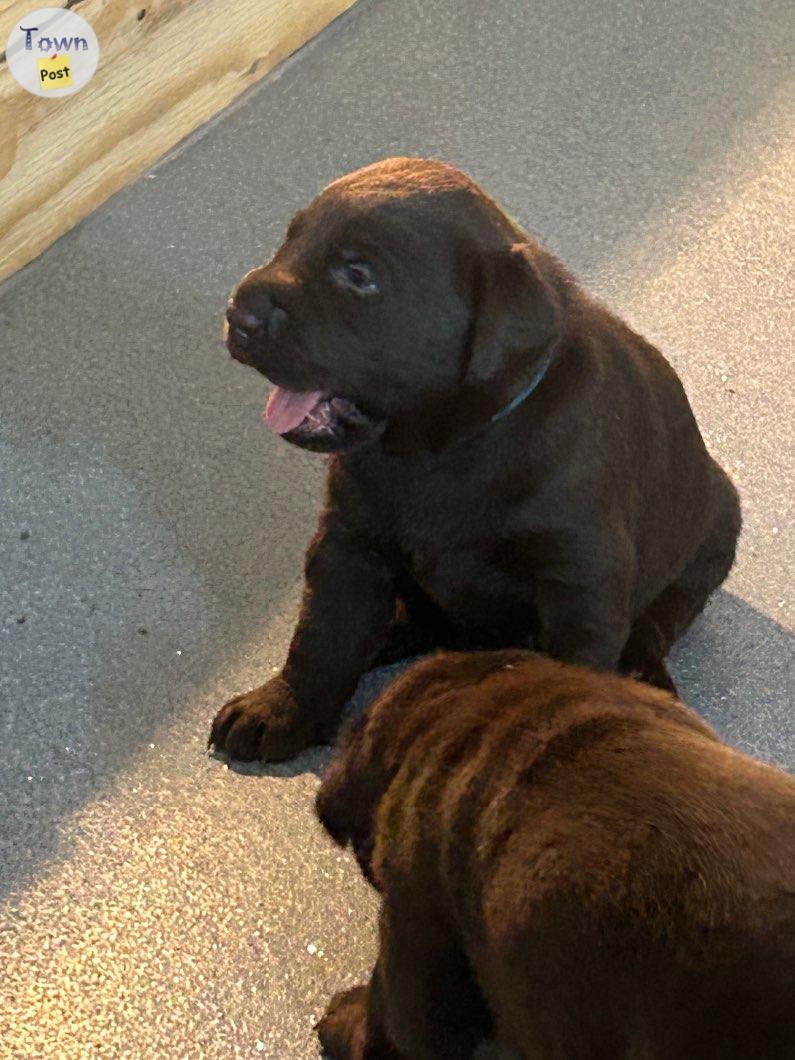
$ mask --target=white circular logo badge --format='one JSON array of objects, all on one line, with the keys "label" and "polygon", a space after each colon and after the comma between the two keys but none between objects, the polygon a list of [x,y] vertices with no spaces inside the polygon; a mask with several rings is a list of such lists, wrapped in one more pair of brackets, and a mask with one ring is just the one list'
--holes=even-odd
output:
[{"label": "white circular logo badge", "polygon": [[86,20],[77,13],[59,8],[42,8],[34,11],[18,20],[11,30],[6,49],[6,58],[11,74],[24,89],[40,97],[59,98],[78,92],[93,77],[99,58],[99,44],[95,33]]}]

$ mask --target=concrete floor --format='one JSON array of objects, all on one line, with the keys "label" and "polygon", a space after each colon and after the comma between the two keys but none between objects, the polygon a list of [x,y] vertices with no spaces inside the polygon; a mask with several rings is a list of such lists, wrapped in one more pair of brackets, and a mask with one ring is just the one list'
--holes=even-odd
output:
[{"label": "concrete floor", "polygon": [[0,289],[0,488],[0,734],[0,1056],[5,1057],[316,1057],[311,1025],[333,990],[362,978],[373,957],[373,902],[349,858],[331,847],[312,818],[311,801],[325,752],[312,752],[290,766],[235,773],[204,754],[208,722],[224,698],[261,680],[282,658],[298,600],[301,555],[318,505],[323,461],[282,444],[260,425],[263,382],[230,360],[219,343],[221,313],[229,286],[275,246],[292,212],[337,174],[389,153],[429,153],[460,163],[555,250],[591,288],[664,349],[683,377],[709,444],[742,490],[746,527],[735,573],[675,655],[681,693],[733,742],[768,759],[793,766],[792,425],[795,420],[790,267],[793,96],[785,90],[789,45],[787,0],[560,0],[555,4],[506,0],[365,0],[234,108],[118,196]]}]

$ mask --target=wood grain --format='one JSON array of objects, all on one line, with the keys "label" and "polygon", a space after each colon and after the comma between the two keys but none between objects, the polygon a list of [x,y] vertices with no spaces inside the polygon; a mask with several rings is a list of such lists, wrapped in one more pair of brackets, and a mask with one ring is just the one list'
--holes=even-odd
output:
[{"label": "wood grain", "polygon": [[[71,6],[91,23],[101,44],[100,62],[93,80],[76,94],[60,99],[39,98],[22,90],[3,63],[0,67],[0,280],[29,261],[178,142],[268,72],[354,2],[350,0],[108,0],[85,0]],[[0,24],[21,5],[0,1]],[[34,10],[39,0],[27,0],[26,10]]]}]

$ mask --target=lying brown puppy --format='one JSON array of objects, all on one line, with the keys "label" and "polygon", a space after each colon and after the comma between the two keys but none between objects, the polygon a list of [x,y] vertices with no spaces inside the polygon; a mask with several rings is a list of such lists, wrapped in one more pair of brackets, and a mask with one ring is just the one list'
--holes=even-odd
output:
[{"label": "lying brown puppy", "polygon": [[327,504],[307,557],[304,604],[283,672],[267,684],[230,702],[215,719],[210,742],[236,759],[285,758],[334,732],[342,707],[364,671],[379,661],[441,646],[534,647],[559,658],[606,669],[621,667],[667,686],[663,658],[731,568],[740,522],[738,500],[731,483],[706,451],[681,384],[661,354],[580,289],[565,269],[504,214],[469,178],[448,164],[392,158],[338,180],[293,219],[284,243],[269,263],[250,272],[236,289],[228,311],[228,343],[231,354],[275,382],[265,414],[272,429],[297,445],[334,454],[329,464]]},{"label": "lying brown puppy", "polygon": [[531,1060],[664,1060],[783,1060],[795,1054],[795,781],[725,746],[697,716],[668,694],[631,680],[565,665],[523,651],[438,655],[414,666],[389,689],[349,734],[322,785],[316,802],[321,821],[339,844],[352,843],[363,870],[382,894],[379,955],[370,985],[336,997],[318,1029],[322,1045],[335,1060],[465,1060],[484,1034]]}]

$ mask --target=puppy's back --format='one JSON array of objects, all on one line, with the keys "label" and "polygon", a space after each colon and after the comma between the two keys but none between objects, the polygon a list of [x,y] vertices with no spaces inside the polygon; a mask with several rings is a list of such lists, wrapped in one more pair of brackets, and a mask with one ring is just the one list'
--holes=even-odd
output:
[{"label": "puppy's back", "polygon": [[528,1057],[777,1057],[794,1056],[795,905],[795,784],[788,776],[725,747],[696,715],[665,694],[613,676],[600,675],[521,653],[503,652],[477,656],[441,656],[420,665],[396,691],[391,710],[407,709],[415,729],[400,771],[382,805],[378,819],[389,822],[392,852],[380,851],[384,874],[420,886],[460,924],[471,963],[494,1016],[500,1038]]}]

